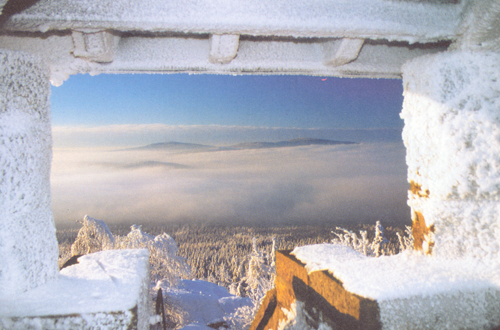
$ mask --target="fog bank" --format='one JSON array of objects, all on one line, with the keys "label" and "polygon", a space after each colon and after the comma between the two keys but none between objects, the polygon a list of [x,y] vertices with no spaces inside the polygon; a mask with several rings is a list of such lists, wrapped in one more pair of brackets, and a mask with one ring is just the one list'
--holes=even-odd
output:
[{"label": "fog bank", "polygon": [[54,148],[52,175],[52,195],[54,216],[57,224],[66,224],[82,218],[86,214],[110,222],[212,222],[258,224],[340,222],[355,222],[372,223],[380,219],[384,224],[410,224],[409,209],[406,204],[407,194],[405,151],[402,142],[389,143],[365,143],[357,145],[312,146],[250,150],[233,150],[210,152],[178,152],[138,150],[111,151],[107,149],[68,149]]}]

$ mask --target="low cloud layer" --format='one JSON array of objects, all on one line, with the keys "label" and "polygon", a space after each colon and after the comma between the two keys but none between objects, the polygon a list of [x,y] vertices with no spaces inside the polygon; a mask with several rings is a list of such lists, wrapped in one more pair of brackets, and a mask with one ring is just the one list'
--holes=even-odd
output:
[{"label": "low cloud layer", "polygon": [[278,223],[357,222],[409,223],[409,210],[406,204],[407,190],[404,148],[401,142],[393,143],[372,143],[356,145],[320,146],[189,153],[138,150],[114,151],[99,149],[54,149],[52,179],[52,193],[54,216],[57,224],[70,224],[87,214],[109,222],[139,223],[152,221],[163,222],[173,221],[251,223],[274,224]]}]

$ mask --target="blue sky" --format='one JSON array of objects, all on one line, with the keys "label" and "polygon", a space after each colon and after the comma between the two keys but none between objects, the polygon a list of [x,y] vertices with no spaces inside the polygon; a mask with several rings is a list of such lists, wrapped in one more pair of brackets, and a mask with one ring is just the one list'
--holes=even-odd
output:
[{"label": "blue sky", "polygon": [[269,127],[322,128],[332,129],[347,128],[402,128],[402,122],[399,117],[402,101],[402,84],[400,80],[377,79],[348,79],[299,76],[241,76],[176,74],[156,75],[79,75],[73,76],[61,86],[52,88],[52,118],[54,126],[96,126],[134,124],[197,125],[225,125]]}]

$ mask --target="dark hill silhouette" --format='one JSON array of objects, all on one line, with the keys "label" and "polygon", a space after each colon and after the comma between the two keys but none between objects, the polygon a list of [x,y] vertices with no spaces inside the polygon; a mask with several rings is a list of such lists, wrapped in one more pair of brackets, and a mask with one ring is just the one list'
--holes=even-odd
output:
[{"label": "dark hill silhouette", "polygon": [[231,146],[218,148],[221,150],[232,150],[253,149],[270,148],[293,147],[297,146],[320,145],[328,145],[351,144],[357,144],[356,142],[346,141],[337,141],[324,139],[306,138],[299,138],[290,140],[275,142],[253,142],[236,144]]},{"label": "dark hill silhouette", "polygon": [[129,150],[163,150],[167,151],[190,152],[215,151],[238,150],[273,148],[304,146],[315,145],[335,145],[358,144],[357,142],[347,141],[340,141],[323,139],[309,138],[299,138],[290,140],[275,142],[252,142],[240,143],[228,146],[219,147],[210,145],[174,142],[156,143],[140,147],[128,149]]},{"label": "dark hill silhouette", "polygon": [[134,148],[128,150],[170,150],[187,151],[206,150],[216,148],[216,147],[208,145],[198,144],[187,143],[175,142],[164,142],[151,144],[145,146]]},{"label": "dark hill silhouette", "polygon": [[131,164],[123,165],[122,168],[131,169],[138,169],[148,167],[159,167],[177,169],[184,169],[191,168],[191,167],[186,165],[175,163],[168,162],[152,161],[143,161],[145,162],[140,162]]}]

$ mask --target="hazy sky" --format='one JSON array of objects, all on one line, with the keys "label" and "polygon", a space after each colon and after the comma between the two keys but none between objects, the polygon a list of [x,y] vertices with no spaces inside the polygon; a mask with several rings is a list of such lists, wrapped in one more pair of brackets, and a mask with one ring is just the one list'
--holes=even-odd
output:
[{"label": "hazy sky", "polygon": [[[355,220],[366,222],[383,221],[410,221],[406,201],[406,171],[401,134],[403,123],[399,116],[402,103],[402,85],[400,80],[345,79],[301,76],[226,76],[174,74],[170,75],[74,75],[60,87],[53,87],[51,96],[54,148],[52,187],[54,216],[57,223],[70,223],[87,215],[107,221],[141,222],[150,221],[300,222]],[[276,149],[187,153],[172,152],[112,151],[127,147],[170,141],[223,145],[242,142],[287,140],[299,137],[322,138],[363,142],[352,146],[319,146]]]}]

